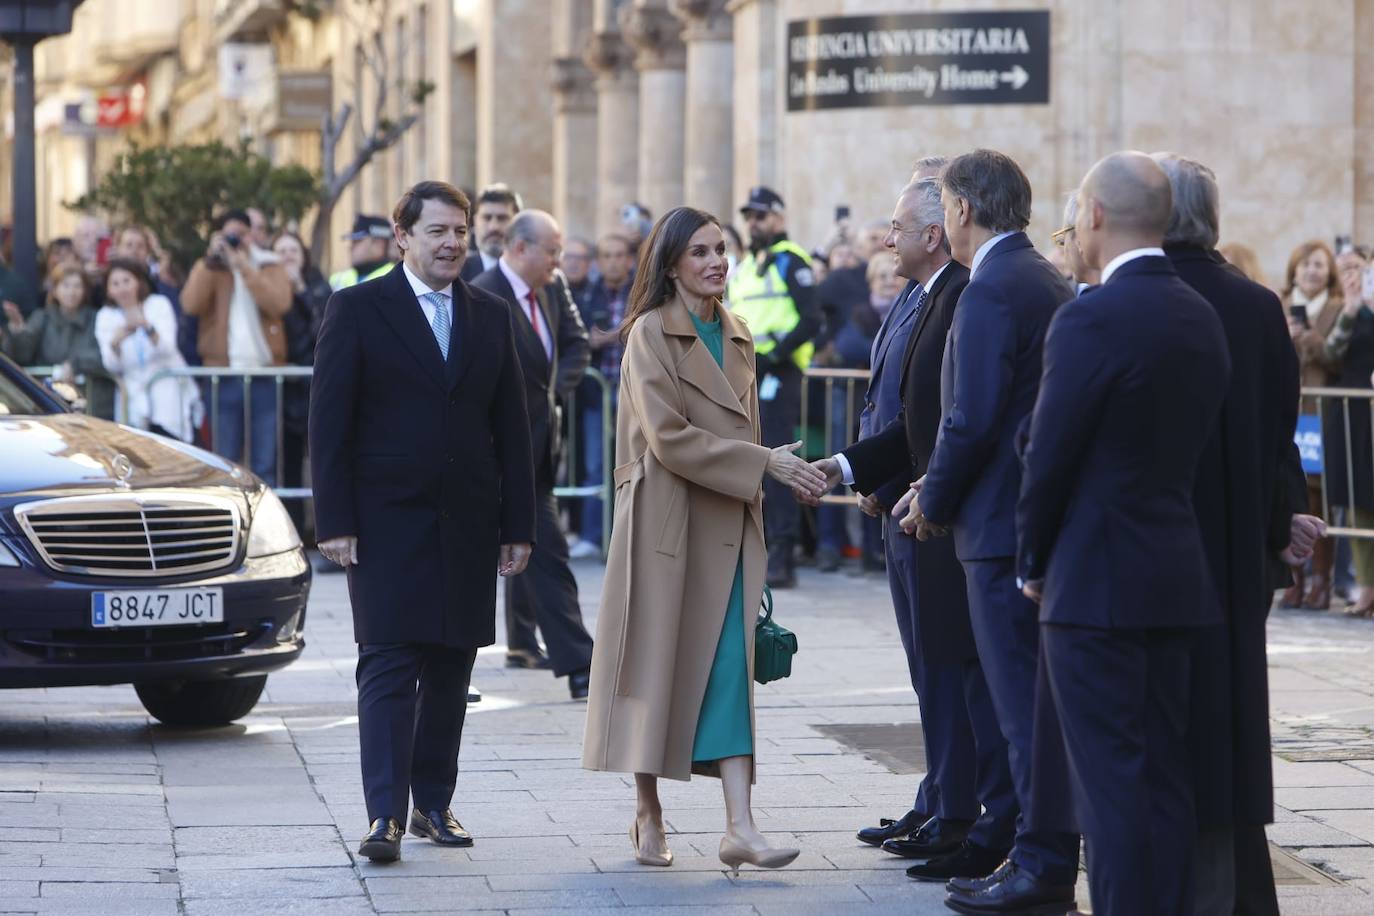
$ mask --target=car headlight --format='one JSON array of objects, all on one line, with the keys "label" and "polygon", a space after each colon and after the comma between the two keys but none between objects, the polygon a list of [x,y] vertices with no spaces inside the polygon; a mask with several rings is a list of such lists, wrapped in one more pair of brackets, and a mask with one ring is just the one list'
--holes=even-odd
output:
[{"label": "car headlight", "polygon": [[293,522],[279,497],[269,489],[265,489],[252,516],[247,553],[250,558],[267,556],[281,553],[300,547],[302,543]]},{"label": "car headlight", "polygon": [[0,568],[7,567],[19,567],[20,564],[18,559],[11,549],[6,546],[3,541],[0,541]]}]

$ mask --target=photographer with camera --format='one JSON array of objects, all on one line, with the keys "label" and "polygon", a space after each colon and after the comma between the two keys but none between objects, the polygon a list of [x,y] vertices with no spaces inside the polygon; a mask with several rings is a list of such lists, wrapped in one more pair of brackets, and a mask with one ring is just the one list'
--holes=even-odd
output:
[{"label": "photographer with camera", "polygon": [[[194,264],[181,295],[184,312],[199,319],[198,349],[205,366],[247,370],[286,365],[287,343],[282,320],[292,307],[292,283],[276,255],[251,243],[249,215],[241,210],[229,210],[218,219],[205,256]],[[271,378],[243,379],[227,377],[219,385],[216,429],[212,429],[212,448],[225,457],[245,464],[271,486],[276,484],[277,421],[275,391]]]}]

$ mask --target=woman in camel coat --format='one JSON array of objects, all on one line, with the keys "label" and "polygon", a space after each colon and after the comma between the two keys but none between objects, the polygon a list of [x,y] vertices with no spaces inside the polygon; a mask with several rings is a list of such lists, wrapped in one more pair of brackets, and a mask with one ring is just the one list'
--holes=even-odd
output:
[{"label": "woman in camel coat", "polygon": [[724,237],[716,219],[700,211],[680,207],[664,215],[645,242],[621,337],[625,340],[617,434],[614,525],[597,628],[583,760],[588,769],[636,773],[637,816],[629,831],[638,862],[671,865],[656,786],[659,776],[687,781],[693,773],[721,777],[727,810],[727,830],[720,849],[722,861],[735,868],[743,862],[776,868],[793,860],[798,851],[770,848],[753,823],[749,799],[753,775],[753,629],[767,564],[762,519],[762,481],[766,473],[791,487],[821,495],[825,477],[793,453],[800,443],[773,449],[760,446],[753,342],[746,325],[721,305],[727,271]]}]

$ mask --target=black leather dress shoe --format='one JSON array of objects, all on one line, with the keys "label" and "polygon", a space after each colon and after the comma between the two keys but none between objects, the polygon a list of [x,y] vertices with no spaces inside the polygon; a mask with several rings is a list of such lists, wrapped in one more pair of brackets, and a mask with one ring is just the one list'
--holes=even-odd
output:
[{"label": "black leather dress shoe", "polygon": [[933,817],[906,838],[898,837],[887,840],[881,845],[884,851],[904,858],[927,859],[953,852],[966,840],[972,825],[970,822],[947,820]]},{"label": "black leather dress shoe", "polygon": [[371,822],[370,831],[361,843],[358,851],[359,855],[366,857],[375,862],[395,862],[400,856],[401,840],[403,833],[400,822],[393,817],[376,818]]},{"label": "black leather dress shoe", "polygon": [[907,868],[907,876],[915,880],[933,882],[945,882],[954,877],[978,878],[991,874],[1003,861],[1010,850],[1005,849],[995,850],[980,846],[966,840],[956,851]]},{"label": "black leather dress shoe", "polygon": [[547,656],[540,652],[525,650],[509,650],[506,655],[505,668],[546,670],[552,667],[551,663]]},{"label": "black leather dress shoe", "polygon": [[482,694],[478,688],[469,686],[467,693],[467,701],[469,704],[480,703],[482,699]]},{"label": "black leather dress shoe", "polygon": [[946,885],[947,891],[965,893],[980,891],[1002,880],[1008,870],[1014,867],[1009,857],[997,869],[987,876],[979,878],[956,877],[949,880]]},{"label": "black leather dress shoe", "polygon": [[860,841],[873,846],[879,846],[889,839],[905,836],[916,830],[929,819],[927,814],[912,809],[897,820],[882,818],[878,827],[866,827],[858,831],[857,837]]},{"label": "black leather dress shoe", "polygon": [[579,671],[568,674],[568,685],[572,700],[582,700],[587,699],[590,685],[590,669],[584,669]]},{"label": "black leather dress shoe", "polygon": [[439,845],[445,846],[462,847],[472,846],[474,841],[471,835],[467,832],[453,815],[450,809],[423,813],[418,809],[413,809],[410,822],[410,832],[415,836],[427,838]]},{"label": "black leather dress shoe", "polygon": [[1039,879],[1010,862],[1009,867],[999,870],[1000,880],[980,890],[972,892],[951,892],[945,902],[950,909],[967,914],[984,914],[1013,913],[1019,916],[1061,916],[1076,909],[1075,890],[1073,885],[1052,885]]}]

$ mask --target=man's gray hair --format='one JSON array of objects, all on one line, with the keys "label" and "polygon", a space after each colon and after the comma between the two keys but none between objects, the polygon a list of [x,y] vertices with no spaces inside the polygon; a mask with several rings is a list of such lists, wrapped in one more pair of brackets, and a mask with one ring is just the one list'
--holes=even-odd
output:
[{"label": "man's gray hair", "polygon": [[1029,181],[1017,163],[1010,157],[994,150],[979,149],[956,157],[942,169],[939,179],[942,190],[967,201],[971,209],[972,221],[987,230],[996,233],[1023,231],[1030,222],[1032,195]]},{"label": "man's gray hair", "polygon": [[1219,238],[1219,190],[1215,174],[1210,168],[1196,161],[1172,152],[1158,152],[1150,155],[1168,176],[1172,193],[1172,211],[1164,237],[1164,244],[1188,244],[1200,246],[1209,250],[1215,247]]},{"label": "man's gray hair", "polygon": [[912,197],[912,203],[909,209],[915,222],[911,228],[922,230],[929,225],[937,225],[942,229],[941,246],[947,255],[951,252],[950,244],[944,232],[944,211],[940,194],[940,183],[935,179],[921,179],[910,182],[901,192],[899,198]]},{"label": "man's gray hair", "polygon": [[1063,220],[1061,228],[1072,228],[1075,224],[1078,211],[1078,205],[1079,189],[1076,188],[1068,193],[1063,213]]},{"label": "man's gray hair", "polygon": [[949,162],[949,158],[945,156],[927,156],[918,159],[914,164],[911,182],[915,183],[924,177],[931,178],[937,177],[939,173]]},{"label": "man's gray hair", "polygon": [[509,242],[513,244],[517,239],[530,244],[540,244],[543,231],[557,225],[551,214],[541,210],[534,209],[520,210],[511,221],[507,230]]}]

